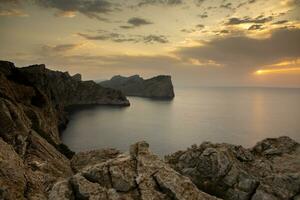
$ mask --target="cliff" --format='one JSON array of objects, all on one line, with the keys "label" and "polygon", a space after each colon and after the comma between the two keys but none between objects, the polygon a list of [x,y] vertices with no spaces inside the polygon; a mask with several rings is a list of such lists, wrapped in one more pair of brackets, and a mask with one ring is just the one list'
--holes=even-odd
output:
[{"label": "cliff", "polygon": [[153,98],[159,98],[170,99],[174,98],[174,92],[172,83],[171,78],[171,76],[160,75],[149,79],[144,80],[144,79],[137,75],[132,76],[128,77],[116,76],[112,77],[110,80],[101,82],[100,85],[104,87],[118,89],[116,90],[121,90],[125,95],[130,96],[148,97]]},{"label": "cliff", "polygon": [[61,143],[59,136],[60,129],[66,125],[67,121],[67,114],[64,109],[67,106],[90,104],[129,105],[129,102],[121,92],[111,89],[104,88],[93,82],[79,80],[79,76],[72,77],[67,73],[53,71],[46,69],[44,65],[37,65],[21,68],[16,68],[13,63],[5,61],[0,61],[0,199],[47,199],[47,191],[58,178],[71,176],[73,172],[71,168],[69,158],[74,154],[65,145]]}]

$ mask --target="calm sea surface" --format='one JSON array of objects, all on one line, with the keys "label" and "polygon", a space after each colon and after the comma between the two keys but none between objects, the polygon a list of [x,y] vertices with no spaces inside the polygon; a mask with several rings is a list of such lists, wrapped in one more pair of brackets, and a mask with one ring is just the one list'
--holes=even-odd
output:
[{"label": "calm sea surface", "polygon": [[160,155],[164,155],[179,150],[184,149],[193,144],[199,144],[204,141],[221,142],[236,144],[240,144],[246,147],[251,147],[258,141],[267,137],[275,137],[286,135],[300,142],[300,89],[243,88],[179,88],[175,90],[176,97],[173,101],[166,101],[152,100],[147,98],[129,97],[132,106],[123,108],[117,107],[99,106],[75,112],[71,115],[69,124],[62,136],[63,141],[74,151],[81,151],[109,147],[117,148],[123,151],[127,151],[130,144],[142,140],[146,140],[150,145],[152,151]]}]

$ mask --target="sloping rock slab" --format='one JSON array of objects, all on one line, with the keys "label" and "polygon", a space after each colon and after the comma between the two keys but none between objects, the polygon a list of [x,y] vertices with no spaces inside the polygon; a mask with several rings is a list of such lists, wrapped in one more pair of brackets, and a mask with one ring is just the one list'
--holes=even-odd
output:
[{"label": "sloping rock slab", "polygon": [[[67,199],[66,197],[73,197],[76,199],[108,199],[115,200],[119,199],[130,200],[166,200],[170,199],[187,200],[215,200],[216,198],[198,190],[197,188],[188,178],[181,175],[172,169],[164,162],[154,155],[149,151],[149,145],[145,142],[140,142],[131,146],[130,155],[120,154],[117,157],[103,161],[99,160],[100,162],[87,165],[76,174],[70,178],[55,184],[50,193],[49,198],[54,200]],[[91,157],[87,154],[81,154],[80,157],[84,155]]]},{"label": "sloping rock slab", "polygon": [[300,144],[287,137],[278,137],[280,138],[266,139],[260,142],[251,149],[246,149],[240,146],[225,144],[214,144],[207,142],[203,143],[199,146],[195,145],[185,151],[180,151],[166,157],[167,162],[176,170],[180,173],[187,176],[202,190],[210,194],[229,200],[276,200],[299,199],[300,195]]}]

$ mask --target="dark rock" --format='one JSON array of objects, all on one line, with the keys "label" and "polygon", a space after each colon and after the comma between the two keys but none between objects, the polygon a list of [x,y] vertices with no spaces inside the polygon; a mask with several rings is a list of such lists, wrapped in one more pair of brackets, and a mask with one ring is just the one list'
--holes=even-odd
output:
[{"label": "dark rock", "polygon": [[125,95],[130,96],[135,96],[155,98],[160,98],[171,99],[174,97],[173,84],[172,86],[171,76],[162,75],[148,79],[144,80],[144,79],[137,75],[136,75],[129,77],[115,76],[111,78],[111,80],[100,82],[102,83],[98,83],[104,87],[113,88],[119,90],[121,90]]},{"label": "dark rock", "polygon": [[182,174],[190,177],[193,182],[202,190],[210,194],[226,199],[233,199],[242,200],[250,199],[261,200],[276,199],[280,200],[291,199],[295,196],[299,195],[300,189],[300,144],[287,137],[278,137],[280,138],[266,139],[260,142],[251,149],[246,149],[240,146],[236,146],[227,144],[220,144],[202,143],[199,147],[195,146],[185,151],[180,151],[166,157],[167,162],[176,170]]}]

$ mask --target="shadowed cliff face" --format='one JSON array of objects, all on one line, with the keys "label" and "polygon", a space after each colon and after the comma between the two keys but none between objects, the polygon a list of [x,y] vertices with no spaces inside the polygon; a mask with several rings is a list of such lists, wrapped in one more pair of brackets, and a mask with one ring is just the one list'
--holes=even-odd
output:
[{"label": "shadowed cliff face", "polygon": [[67,106],[91,104],[112,105],[129,105],[129,102],[121,92],[111,89],[104,88],[91,81],[81,81],[79,76],[72,77],[67,73],[53,71],[46,69],[44,65],[36,65],[23,68],[16,68],[13,63],[5,61],[0,61],[0,199],[46,199],[48,190],[58,178],[67,177],[73,174],[70,166],[70,162],[66,157],[71,157],[74,153],[69,150],[61,141],[59,137],[59,132],[67,123],[67,115],[64,109]]},{"label": "shadowed cliff face", "polygon": [[130,96],[135,96],[155,98],[170,99],[174,98],[174,92],[172,83],[171,78],[171,76],[162,75],[158,76],[148,79],[144,80],[144,79],[137,75],[136,75],[129,77],[115,76],[111,78],[111,80],[101,82],[99,84],[105,87],[112,88],[119,90],[121,90],[125,95]]}]

